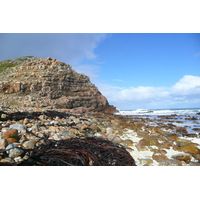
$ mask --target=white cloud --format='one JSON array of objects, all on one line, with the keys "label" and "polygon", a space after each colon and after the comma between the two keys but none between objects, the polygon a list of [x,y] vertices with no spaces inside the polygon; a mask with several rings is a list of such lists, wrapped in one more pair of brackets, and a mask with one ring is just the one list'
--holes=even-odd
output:
[{"label": "white cloud", "polygon": [[182,79],[173,86],[172,87],[172,94],[179,95],[185,95],[200,94],[200,77],[189,75],[185,75]]},{"label": "white cloud", "polygon": [[184,77],[180,79],[177,83],[170,87],[145,87],[141,86],[137,87],[121,88],[106,85],[105,88],[102,84],[100,87],[101,92],[107,97],[110,103],[116,106],[120,109],[124,109],[147,108],[171,108],[196,107],[200,107],[200,77],[196,76],[189,75],[185,75]]}]

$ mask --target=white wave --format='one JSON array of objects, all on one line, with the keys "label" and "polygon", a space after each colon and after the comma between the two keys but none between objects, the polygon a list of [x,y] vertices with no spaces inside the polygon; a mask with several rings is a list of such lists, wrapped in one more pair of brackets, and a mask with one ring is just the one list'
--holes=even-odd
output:
[{"label": "white wave", "polygon": [[181,115],[194,115],[199,112],[200,112],[200,109],[170,109],[166,110],[168,109],[158,110],[151,110],[139,109],[135,109],[137,110],[127,111],[120,111],[117,113],[115,114],[124,115],[170,115],[174,114]]}]

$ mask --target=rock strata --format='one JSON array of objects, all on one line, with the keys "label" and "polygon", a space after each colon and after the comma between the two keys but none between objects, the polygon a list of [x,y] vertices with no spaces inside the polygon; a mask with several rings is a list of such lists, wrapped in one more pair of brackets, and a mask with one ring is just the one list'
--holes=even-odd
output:
[{"label": "rock strata", "polygon": [[[41,108],[44,107],[50,108],[54,108],[76,109],[80,111],[97,110],[103,110],[109,107],[108,101],[101,93],[95,85],[91,83],[89,77],[83,74],[80,74],[73,70],[70,65],[62,62],[55,59],[50,58],[44,59],[34,59],[34,57],[27,57],[23,57],[23,62],[17,64],[16,66],[8,68],[0,73],[0,105],[5,106],[12,106],[35,107]],[[6,118],[6,116],[2,113],[0,118]],[[1,69],[1,62],[0,67]]]}]

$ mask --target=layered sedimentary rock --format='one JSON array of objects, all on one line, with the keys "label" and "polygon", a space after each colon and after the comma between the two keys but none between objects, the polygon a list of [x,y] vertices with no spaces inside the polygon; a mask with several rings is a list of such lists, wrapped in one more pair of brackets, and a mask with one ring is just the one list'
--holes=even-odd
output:
[{"label": "layered sedimentary rock", "polygon": [[16,66],[8,68],[0,73],[0,105],[14,106],[35,107],[40,107],[63,108],[69,109],[76,108],[88,108],[92,109],[103,110],[110,106],[109,105],[107,99],[103,96],[95,85],[91,83],[89,77],[83,74],[80,74],[73,70],[71,66],[55,59],[48,58],[46,59],[40,59],[33,57],[23,57],[23,62],[17,64]]}]

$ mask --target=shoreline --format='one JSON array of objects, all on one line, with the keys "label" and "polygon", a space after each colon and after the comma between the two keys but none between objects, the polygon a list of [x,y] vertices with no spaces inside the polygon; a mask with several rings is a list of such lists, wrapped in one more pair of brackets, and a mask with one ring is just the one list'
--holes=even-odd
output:
[{"label": "shoreline", "polygon": [[[0,119],[0,149],[5,149],[13,144],[16,145],[13,149],[17,149],[17,147],[26,148],[24,144],[29,144],[32,149],[44,141],[47,136],[50,140],[54,140],[58,141],[63,139],[93,137],[102,138],[123,146],[130,154],[133,158],[137,166],[196,166],[200,165],[200,140],[199,135],[200,129],[191,135],[184,126],[179,126],[181,123],[174,125],[172,122],[177,120],[175,115],[164,115],[159,119],[143,118],[140,116],[125,116],[100,112],[82,113],[68,113],[56,110],[56,111],[51,110],[55,116],[51,116],[45,115],[44,109],[42,112],[39,112],[38,118],[33,119],[25,117],[24,119],[16,120],[9,120],[2,121],[3,118]],[[19,153],[13,156],[8,153],[1,153],[0,158],[0,162],[15,163],[20,163],[23,159],[28,159],[28,155],[23,155]],[[15,128],[15,137],[8,137],[9,133],[13,131]],[[199,127],[199,117],[196,121],[196,123]],[[61,115],[62,112],[68,114],[65,116]],[[9,113],[17,110],[10,110]],[[56,116],[60,112],[60,117]],[[192,117],[190,121],[195,121]],[[5,117],[2,112],[1,116]],[[14,128],[11,126],[15,125]]]}]

